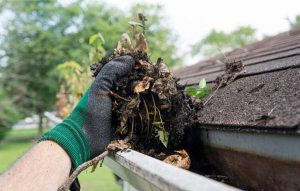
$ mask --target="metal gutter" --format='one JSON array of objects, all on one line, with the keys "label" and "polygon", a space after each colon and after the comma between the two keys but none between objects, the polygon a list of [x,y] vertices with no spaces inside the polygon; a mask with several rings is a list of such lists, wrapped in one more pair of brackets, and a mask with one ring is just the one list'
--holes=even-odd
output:
[{"label": "metal gutter", "polygon": [[215,130],[211,129],[201,131],[201,139],[206,146],[222,148],[227,149],[231,149],[263,156],[283,160],[296,161],[300,162],[300,134],[291,134],[269,133],[241,132],[237,131]]},{"label": "metal gutter", "polygon": [[[218,190],[227,191],[236,191],[240,189],[238,189],[222,183],[197,174],[193,173],[189,171],[172,166],[161,161],[138,152],[133,150],[129,150],[129,152],[118,152],[114,155],[109,156],[105,158],[104,163],[106,165],[117,175],[126,181],[123,186],[123,190],[130,191],[136,190],[145,191],[220,191]],[[48,121],[55,125],[63,121],[59,118],[57,118],[53,113],[47,112],[44,114]]]},{"label": "metal gutter", "polygon": [[[197,129],[196,132],[198,139],[204,145],[200,149],[204,149],[205,156],[212,165],[222,173],[230,178],[232,183],[240,188],[248,190],[271,190],[275,191],[288,190],[300,190],[299,178],[300,174],[300,137],[299,133],[291,134],[263,132],[248,132],[235,130],[213,129],[211,127],[208,129]],[[195,144],[200,144],[199,142]]]},{"label": "metal gutter", "polygon": [[123,179],[127,181],[137,189],[144,191],[211,191],[215,190],[217,191],[221,190],[226,191],[240,190],[227,185],[205,177],[191,172],[186,170],[175,167],[153,158],[135,151],[131,150],[128,152],[119,152],[114,156],[112,156],[105,158],[104,162],[112,171]]}]

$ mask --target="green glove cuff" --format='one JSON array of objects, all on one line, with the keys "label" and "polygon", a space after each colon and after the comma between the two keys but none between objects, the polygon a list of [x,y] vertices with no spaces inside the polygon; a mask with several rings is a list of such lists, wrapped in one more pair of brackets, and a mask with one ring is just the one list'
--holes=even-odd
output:
[{"label": "green glove cuff", "polygon": [[75,169],[76,168],[81,164],[88,160],[90,157],[88,145],[81,128],[79,127],[69,119],[65,119],[61,124],[59,124],[54,128],[43,135],[39,140],[40,141],[47,140],[51,140],[59,144],[68,154],[71,159],[72,163],[72,167]]},{"label": "green glove cuff", "polygon": [[68,154],[71,159],[72,163],[72,168],[75,169],[81,164],[90,159],[90,151],[87,140],[84,134],[83,130],[84,118],[86,111],[86,103],[88,95],[87,91],[73,111],[69,117],[49,131],[44,134],[39,140],[39,142],[45,140],[51,140],[59,144]]}]

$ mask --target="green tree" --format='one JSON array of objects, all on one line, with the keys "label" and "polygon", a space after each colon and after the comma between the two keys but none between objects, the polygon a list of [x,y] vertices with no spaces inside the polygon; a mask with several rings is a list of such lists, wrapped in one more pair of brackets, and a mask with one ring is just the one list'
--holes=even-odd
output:
[{"label": "green tree", "polygon": [[236,29],[228,33],[226,33],[222,31],[217,31],[214,29],[199,42],[192,46],[192,55],[194,56],[200,54],[204,55],[205,56],[210,56],[215,55],[221,52],[225,52],[246,45],[255,41],[256,39],[255,35],[256,31],[255,29],[249,26],[244,26],[246,27],[239,27]]},{"label": "green tree", "polygon": [[[59,76],[55,69],[57,65],[72,60],[78,63],[81,63],[82,67],[87,67],[91,64],[88,58],[88,52],[90,47],[88,41],[90,36],[100,31],[104,37],[106,42],[103,47],[108,54],[112,52],[121,36],[129,28],[128,23],[131,19],[131,15],[123,12],[116,8],[109,7],[102,3],[76,1],[67,5],[60,4],[58,0],[47,0],[39,1],[25,0],[21,1],[13,0],[3,0],[1,6],[0,11],[7,11],[13,15],[13,19],[8,21],[5,26],[6,34],[0,45],[0,49],[4,49],[4,59],[1,58],[2,82],[5,91],[18,110],[25,115],[38,114],[41,120],[44,111],[52,109],[56,98],[55,96],[59,89]],[[159,15],[161,11],[160,7],[139,5],[135,7],[143,7],[148,8],[149,26],[154,23],[153,28],[149,27],[149,42],[153,57],[163,56],[166,60],[172,66],[179,63],[178,58],[174,57],[175,49],[171,36],[171,30],[164,26]],[[133,12],[139,8],[133,8]]]},{"label": "green tree", "polygon": [[290,18],[287,19],[289,23],[291,29],[295,28],[300,27],[300,15],[296,15],[294,19],[292,20],[288,19]]},{"label": "green tree", "polygon": [[5,134],[17,120],[19,120],[21,116],[20,115],[16,108],[13,104],[11,100],[6,96],[4,92],[0,89],[0,106],[1,104],[0,111],[0,141],[3,137],[4,139]]}]

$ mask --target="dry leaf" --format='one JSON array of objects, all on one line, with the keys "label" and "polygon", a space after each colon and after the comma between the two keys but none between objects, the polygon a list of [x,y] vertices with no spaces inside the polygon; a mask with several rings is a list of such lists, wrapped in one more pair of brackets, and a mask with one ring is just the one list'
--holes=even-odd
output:
[{"label": "dry leaf", "polygon": [[168,68],[166,64],[164,64],[162,59],[160,58],[159,58],[155,66],[156,70],[160,71],[159,72],[159,78],[154,83],[151,89],[151,91],[157,94],[159,98],[159,99],[166,100],[169,98],[165,95],[173,95],[177,94],[177,90],[176,83]]},{"label": "dry leaf", "polygon": [[120,41],[118,41],[117,48],[116,49],[117,51],[121,51],[122,49],[122,45]]},{"label": "dry leaf", "polygon": [[162,62],[164,60],[161,60],[161,61],[157,63],[157,66],[159,70],[162,74],[170,73],[170,72],[166,64]]},{"label": "dry leaf", "polygon": [[120,119],[120,125],[116,130],[116,132],[121,134],[125,134],[129,131],[128,130],[126,126],[128,119],[134,117],[135,115],[134,110],[139,107],[140,102],[141,102],[139,94],[136,94],[135,97],[131,98],[131,100],[130,101],[125,103],[120,110],[121,115],[119,119]]},{"label": "dry leaf", "polygon": [[190,158],[187,152],[183,149],[184,150],[174,151],[178,154],[174,154],[169,156],[163,160],[163,162],[179,167],[179,168],[188,169],[190,168],[191,162]]},{"label": "dry leaf", "polygon": [[140,26],[140,27],[144,27],[144,25],[138,22],[132,21],[130,21],[127,23],[133,27]]},{"label": "dry leaf", "polygon": [[131,145],[123,140],[117,140],[113,141],[108,145],[106,149],[109,151],[121,151],[126,150],[131,148]]},{"label": "dry leaf", "polygon": [[126,104],[125,110],[126,109],[127,110],[131,110],[138,107],[140,103],[141,100],[140,99],[139,95],[137,95],[133,98],[132,98],[130,102]]},{"label": "dry leaf", "polygon": [[167,99],[167,98],[164,93],[164,89],[163,82],[161,78],[157,79],[154,83],[152,89],[151,87],[151,91],[157,94],[159,98],[163,100]]},{"label": "dry leaf", "polygon": [[145,36],[141,33],[140,33],[136,35],[136,44],[134,50],[135,51],[141,51],[146,52],[148,51],[148,47],[147,42]]},{"label": "dry leaf", "polygon": [[139,60],[139,64],[141,64],[136,66],[138,67],[142,67],[141,66],[144,68],[148,69],[148,70],[152,69],[153,65],[148,62],[144,60]]},{"label": "dry leaf", "polygon": [[134,92],[136,93],[140,93],[146,91],[144,90],[148,90],[150,87],[150,82],[153,81],[153,78],[149,77],[150,76],[145,76],[142,81],[137,82],[137,83],[134,88]]},{"label": "dry leaf", "polygon": [[122,34],[122,40],[125,45],[127,45],[128,48],[131,52],[133,49],[132,45],[129,35],[127,33],[123,33],[125,34]]}]

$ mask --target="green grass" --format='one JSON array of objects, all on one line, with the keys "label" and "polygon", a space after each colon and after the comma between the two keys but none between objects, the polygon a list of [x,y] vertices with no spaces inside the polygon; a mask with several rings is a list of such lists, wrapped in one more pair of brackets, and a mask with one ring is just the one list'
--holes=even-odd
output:
[{"label": "green grass", "polygon": [[7,169],[8,169],[11,164],[15,161],[33,145],[33,142],[31,141],[28,141],[24,142],[8,142],[0,143],[0,173],[1,173]]},{"label": "green grass", "polygon": [[80,183],[83,191],[121,191],[121,187],[120,186],[116,184],[116,181],[114,176],[110,170],[110,169],[103,165],[102,167],[96,169],[95,172],[91,173],[90,170],[91,169],[88,169],[80,174],[79,177]]},{"label": "green grass", "polygon": [[[104,166],[100,168],[98,167],[94,173],[90,173],[89,169],[81,174],[79,177],[80,183],[83,191],[121,191],[121,187],[117,184],[113,175],[111,171],[106,167]],[[35,141],[26,141],[18,142],[0,142],[0,174],[6,170],[23,154],[29,149],[31,148]],[[14,130],[9,133],[8,137],[18,137],[31,136],[36,135],[37,131],[31,130]]]},{"label": "green grass", "polygon": [[37,136],[38,134],[38,130],[36,129],[25,129],[23,130],[12,130],[7,132],[7,137],[30,137]]}]

